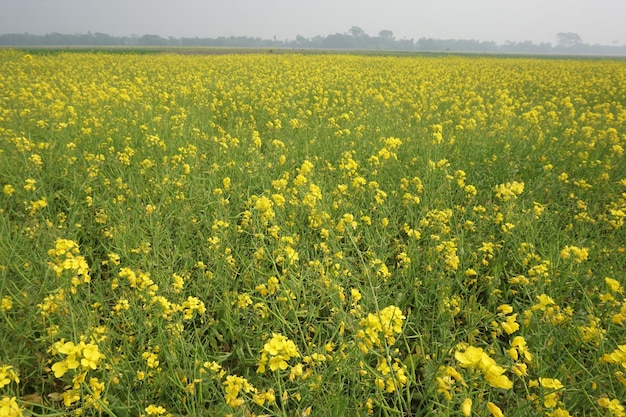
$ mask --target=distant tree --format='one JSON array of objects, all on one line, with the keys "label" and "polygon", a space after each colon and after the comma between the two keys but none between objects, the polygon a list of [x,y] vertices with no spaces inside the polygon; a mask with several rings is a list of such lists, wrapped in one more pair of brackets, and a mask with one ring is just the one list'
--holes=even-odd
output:
[{"label": "distant tree", "polygon": [[93,34],[93,41],[96,45],[107,46],[112,45],[116,45],[120,44],[120,39],[118,38],[113,37],[107,34],[97,32]]},{"label": "distant tree", "polygon": [[351,36],[343,34],[335,33],[337,34],[329,35],[323,39],[320,46],[325,48],[338,49],[356,49],[357,45],[355,41]]},{"label": "distant tree", "polygon": [[379,33],[379,37],[382,38],[390,40],[392,40],[394,39],[393,32],[389,30],[381,30]]},{"label": "distant tree", "polygon": [[146,46],[158,46],[167,45],[167,40],[157,35],[147,34],[144,35],[140,37],[139,37],[138,41],[139,45]]},{"label": "distant tree", "polygon": [[583,43],[582,38],[576,33],[568,32],[566,33],[557,33],[557,42],[559,47],[570,48],[582,45]]},{"label": "distant tree", "polygon": [[361,28],[356,26],[352,26],[349,31],[349,34],[352,36],[357,37],[364,36],[365,34],[364,30]]}]

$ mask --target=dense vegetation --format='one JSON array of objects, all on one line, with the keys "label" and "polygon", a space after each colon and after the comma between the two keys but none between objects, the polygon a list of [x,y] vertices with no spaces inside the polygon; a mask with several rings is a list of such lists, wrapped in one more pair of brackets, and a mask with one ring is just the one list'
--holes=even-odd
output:
[{"label": "dense vegetation", "polygon": [[626,63],[615,61],[437,57],[372,57],[337,55],[239,55],[205,56],[63,53],[32,56],[18,51],[0,51],[0,395],[0,415],[113,415],[117,416],[196,415],[478,415],[511,416],[626,415],[626,299],[624,294],[626,221]]},{"label": "dense vegetation", "polygon": [[147,34],[140,36],[113,36],[102,33],[72,34],[51,33],[44,35],[22,34],[0,34],[0,45],[13,46],[87,46],[110,47],[183,47],[253,48],[298,49],[302,50],[315,49],[367,50],[388,51],[441,51],[540,54],[579,54],[602,55],[626,55],[626,46],[612,45],[585,44],[578,34],[572,33],[557,33],[557,43],[534,43],[530,41],[498,43],[491,41],[480,41],[468,39],[439,39],[424,37],[417,39],[397,39],[390,30],[381,30],[377,36],[370,36],[358,27],[352,27],[348,32],[308,38],[298,35],[294,40],[264,39],[258,37],[238,36],[211,38],[164,38],[157,35]]}]

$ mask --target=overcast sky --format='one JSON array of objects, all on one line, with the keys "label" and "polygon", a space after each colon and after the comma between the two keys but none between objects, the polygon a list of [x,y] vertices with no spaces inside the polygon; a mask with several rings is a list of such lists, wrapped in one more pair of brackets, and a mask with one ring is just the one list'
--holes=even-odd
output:
[{"label": "overcast sky", "polygon": [[165,37],[196,37],[249,36],[265,38],[295,39],[296,35],[307,37],[347,32],[353,26],[357,26],[373,37],[384,29],[392,31],[396,38],[418,39],[422,37],[472,39],[502,43],[509,41],[556,42],[556,32],[576,32],[586,44],[626,44],[626,0],[302,0],[0,0],[0,33],[21,33],[42,34],[57,32],[66,34],[100,32],[112,35],[155,34]]}]

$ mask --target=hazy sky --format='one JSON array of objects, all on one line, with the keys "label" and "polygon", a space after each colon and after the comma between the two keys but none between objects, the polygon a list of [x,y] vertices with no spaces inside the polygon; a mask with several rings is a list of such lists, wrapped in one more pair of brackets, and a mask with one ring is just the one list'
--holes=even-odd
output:
[{"label": "hazy sky", "polygon": [[393,31],[396,38],[418,38],[422,37],[491,40],[501,43],[511,41],[556,42],[556,32],[576,32],[587,44],[626,44],[626,0],[25,0],[0,0],[0,33],[24,33],[41,34],[56,32],[68,34],[92,32],[100,32],[113,35],[150,34],[178,37],[256,36],[264,38],[295,39],[297,34],[307,37],[347,32],[353,26],[361,27],[367,34],[374,36],[384,29]]}]

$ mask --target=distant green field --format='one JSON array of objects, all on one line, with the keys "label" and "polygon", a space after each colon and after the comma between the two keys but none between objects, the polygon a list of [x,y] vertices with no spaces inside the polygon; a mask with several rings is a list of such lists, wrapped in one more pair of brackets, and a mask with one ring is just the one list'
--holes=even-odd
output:
[{"label": "distant green field", "polygon": [[0,46],[0,49],[15,49],[33,55],[64,53],[95,53],[118,54],[159,54],[168,53],[186,55],[212,55],[235,54],[285,54],[289,55],[298,54],[308,55],[327,54],[374,56],[415,57],[435,57],[456,56],[501,58],[524,58],[558,60],[562,59],[589,60],[612,60],[621,61],[626,60],[626,56],[620,56],[610,55],[606,56],[571,54],[551,54],[513,53],[468,52],[456,51],[401,51],[379,50],[354,50],[332,49],[247,47],[175,46],[156,46],[152,47],[146,46],[26,46],[4,47]]}]

